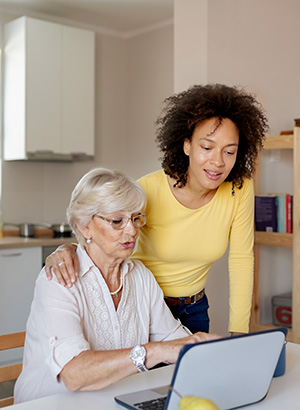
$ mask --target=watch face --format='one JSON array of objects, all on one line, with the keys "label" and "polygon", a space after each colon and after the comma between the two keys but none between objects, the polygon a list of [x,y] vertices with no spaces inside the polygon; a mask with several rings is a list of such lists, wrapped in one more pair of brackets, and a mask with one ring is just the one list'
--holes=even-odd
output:
[{"label": "watch face", "polygon": [[145,348],[142,346],[137,346],[133,349],[132,349],[131,353],[131,357],[133,360],[137,360],[144,357],[145,353]]}]

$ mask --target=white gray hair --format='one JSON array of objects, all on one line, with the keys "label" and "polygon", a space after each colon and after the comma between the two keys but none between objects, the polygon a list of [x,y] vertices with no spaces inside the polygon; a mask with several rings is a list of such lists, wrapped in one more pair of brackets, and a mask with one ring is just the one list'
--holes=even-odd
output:
[{"label": "white gray hair", "polygon": [[95,214],[102,213],[106,214],[120,211],[124,211],[132,213],[140,212],[145,208],[146,202],[146,197],[142,188],[131,178],[120,171],[103,168],[95,168],[83,176],[76,185],[72,193],[70,202],[67,211],[67,215],[68,221],[80,244],[83,246],[85,245],[85,239],[78,228],[78,226],[85,227],[91,220]]}]

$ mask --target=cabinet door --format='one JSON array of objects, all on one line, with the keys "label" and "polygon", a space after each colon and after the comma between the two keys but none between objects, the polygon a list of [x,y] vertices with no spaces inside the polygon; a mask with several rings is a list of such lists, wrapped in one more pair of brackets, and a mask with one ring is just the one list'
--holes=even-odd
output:
[{"label": "cabinet door", "polygon": [[25,17],[13,21],[5,25],[4,38],[4,81],[3,118],[4,144],[3,151],[5,160],[24,159],[26,155],[25,146],[25,83],[24,79],[25,73],[25,50],[24,46],[25,42]]},{"label": "cabinet door", "polygon": [[90,31],[75,28],[71,27],[63,26],[63,58],[62,67],[63,67],[62,82],[62,153],[86,154],[92,156],[94,155],[94,125],[95,65],[95,34]]},{"label": "cabinet door", "polygon": [[25,330],[27,319],[28,318],[33,297],[35,282],[41,268],[42,262],[42,247],[35,247],[31,248],[18,248],[14,249],[0,250],[0,334],[20,332]]},{"label": "cabinet door", "polygon": [[61,152],[61,95],[62,79],[61,75],[62,43],[62,26],[58,24],[27,18],[26,31],[27,33],[26,40],[26,115],[27,119],[26,128],[27,141],[26,152],[46,151]]},{"label": "cabinet door", "polygon": [[95,83],[95,33],[91,31],[69,27],[54,23],[26,17],[22,17],[6,24],[5,28],[4,125],[4,156],[6,160],[13,160],[24,159],[35,155],[30,154],[41,152],[44,159],[46,150],[55,154],[82,154],[94,157],[94,117]]}]

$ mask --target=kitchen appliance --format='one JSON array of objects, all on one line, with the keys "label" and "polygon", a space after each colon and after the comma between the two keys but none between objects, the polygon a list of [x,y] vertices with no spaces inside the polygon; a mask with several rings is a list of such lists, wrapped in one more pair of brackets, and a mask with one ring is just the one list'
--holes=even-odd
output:
[{"label": "kitchen appliance", "polygon": [[46,228],[52,231],[53,231],[53,236],[56,238],[60,238],[71,237],[72,235],[72,230],[69,224],[63,223],[58,224],[36,223],[22,223],[18,224],[14,223],[5,223],[5,225],[8,225],[13,226],[19,228],[19,235],[22,237],[28,238],[32,238],[36,236],[36,231],[39,227],[44,228]]},{"label": "kitchen appliance", "polygon": [[20,231],[20,236],[23,237],[34,237],[34,233],[35,225],[31,223],[22,223],[19,225]]},{"label": "kitchen appliance", "polygon": [[58,238],[59,237],[63,238],[72,236],[72,230],[69,224],[63,223],[59,223],[61,224],[57,224],[51,225],[51,229],[53,229],[54,235],[54,237]]}]

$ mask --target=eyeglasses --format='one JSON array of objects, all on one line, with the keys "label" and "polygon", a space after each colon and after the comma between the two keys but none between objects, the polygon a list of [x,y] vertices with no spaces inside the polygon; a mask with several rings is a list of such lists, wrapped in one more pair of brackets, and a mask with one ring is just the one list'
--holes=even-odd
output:
[{"label": "eyeglasses", "polygon": [[129,220],[131,220],[135,228],[139,228],[145,225],[147,216],[144,214],[138,213],[138,214],[131,217],[118,217],[109,219],[100,215],[95,214],[94,217],[101,219],[110,223],[113,229],[117,230],[121,230],[125,228],[128,224]]}]

